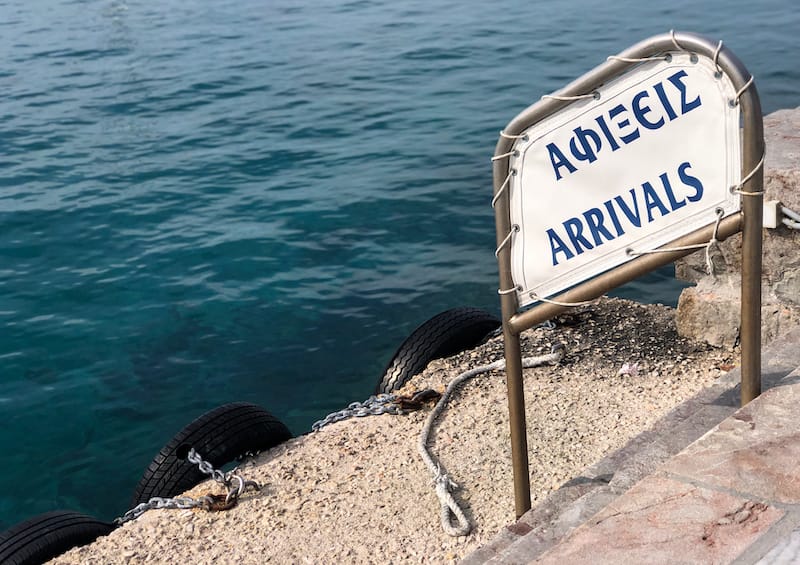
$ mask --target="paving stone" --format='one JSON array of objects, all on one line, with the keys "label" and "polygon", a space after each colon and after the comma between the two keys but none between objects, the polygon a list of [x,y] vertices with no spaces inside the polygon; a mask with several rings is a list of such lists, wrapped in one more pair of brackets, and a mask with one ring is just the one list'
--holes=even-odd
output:
[{"label": "paving stone", "polygon": [[797,417],[797,408],[800,404],[800,384],[784,385],[767,391],[755,402],[750,403],[681,453],[670,460],[664,468],[668,472],[704,483],[766,499],[788,504],[800,504],[800,475],[797,471],[797,463],[800,459],[800,421]]},{"label": "paving stone", "polygon": [[787,537],[776,544],[768,554],[758,561],[757,565],[792,565],[800,563],[800,529],[796,529]]},{"label": "paving stone", "polygon": [[757,501],[681,482],[662,476],[651,476],[638,484],[625,495],[617,499],[561,543],[548,551],[534,562],[543,565],[623,563],[645,564],[650,563],[730,563],[786,513],[782,510]]}]

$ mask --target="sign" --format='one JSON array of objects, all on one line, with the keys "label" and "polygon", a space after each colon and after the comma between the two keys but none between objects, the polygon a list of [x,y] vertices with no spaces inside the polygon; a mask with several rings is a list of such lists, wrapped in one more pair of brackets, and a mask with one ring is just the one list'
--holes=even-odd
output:
[{"label": "sign", "polygon": [[676,50],[662,59],[646,61],[597,89],[593,97],[580,99],[527,129],[517,141],[509,161],[510,173],[509,196],[511,224],[517,229],[511,240],[511,271],[520,307],[553,295],[635,258],[638,253],[650,251],[717,220],[718,210],[724,217],[740,210],[740,196],[730,189],[738,184],[741,173],[739,106],[731,101],[736,99],[736,90],[728,77],[708,58]]}]

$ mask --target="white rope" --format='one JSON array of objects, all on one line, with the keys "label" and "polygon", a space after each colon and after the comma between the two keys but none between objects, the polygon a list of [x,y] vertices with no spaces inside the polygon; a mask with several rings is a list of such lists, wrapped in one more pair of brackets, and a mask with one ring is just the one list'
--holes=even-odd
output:
[{"label": "white rope", "polygon": [[705,256],[707,271],[708,274],[715,278],[714,267],[711,257],[711,248],[719,243],[717,239],[719,226],[724,213],[723,209],[717,209],[717,219],[712,236],[705,248]]},{"label": "white rope", "polygon": [[507,245],[508,245],[514,233],[519,232],[520,226],[516,224],[512,224],[511,230],[508,234],[496,249],[495,254],[496,258],[498,257],[501,250]]},{"label": "white rope", "polygon": [[718,243],[718,230],[725,211],[718,207],[716,211],[717,218],[712,236],[708,242],[698,244],[641,251],[635,251],[629,248],[625,252],[630,256],[638,256],[648,254],[664,253],[678,251],[687,251],[705,248],[705,256],[707,271],[709,275],[714,275],[714,267],[711,258],[711,248]]},{"label": "white rope", "polygon": [[713,55],[713,63],[715,66],[718,72],[721,74],[722,70],[718,63],[718,58],[720,53],[723,46],[723,42],[724,41],[720,40],[716,49]]},{"label": "white rope", "polygon": [[691,52],[678,43],[676,38],[674,29],[671,29],[670,32],[671,39],[673,44],[678,50],[686,52]]},{"label": "white rope", "polygon": [[572,303],[568,302],[563,302],[550,299],[546,298],[540,296],[534,292],[530,292],[529,296],[535,300],[544,302],[549,303],[555,305],[569,307],[577,307],[589,305],[596,303],[599,299],[599,298],[591,300],[579,302]]},{"label": "white rope", "polygon": [[517,286],[504,290],[498,288],[497,292],[500,296],[505,295],[511,294],[515,292],[521,291],[521,287]]},{"label": "white rope", "polygon": [[731,188],[731,192],[745,196],[761,196],[765,194],[765,191],[760,191],[750,192],[741,190],[746,183],[764,166],[765,158],[765,152],[762,157],[758,163],[749,174],[745,176],[745,178],[741,180],[737,186]]},{"label": "white rope", "polygon": [[497,202],[507,187],[510,181],[511,177],[516,174],[516,169],[510,169],[509,173],[503,183],[500,187],[497,192],[494,196],[491,203],[493,209],[495,208]]},{"label": "white rope", "polygon": [[736,94],[734,98],[730,103],[735,106],[739,104],[739,99],[745,90],[751,86],[754,81],[754,77],[752,74],[749,79],[739,90]]},{"label": "white rope", "polygon": [[668,55],[648,57],[644,58],[630,58],[612,55],[607,57],[607,60],[613,60],[628,63],[633,63],[646,62],[654,60],[662,60],[669,61],[672,57]]},{"label": "white rope", "polygon": [[709,242],[685,246],[679,246],[673,247],[639,251],[635,251],[630,248],[626,250],[626,254],[630,256],[637,256],[649,254],[653,254],[670,252],[677,251],[685,251],[699,249],[706,247]]},{"label": "white rope", "polygon": [[515,150],[499,155],[493,156],[491,160],[495,161],[511,156],[515,156],[515,157],[519,155],[519,152]]},{"label": "white rope", "polygon": [[600,99],[600,94],[598,91],[594,91],[588,94],[570,96],[552,95],[543,95],[541,98],[542,100],[547,99],[551,99],[561,101],[573,101],[590,98],[596,99]]},{"label": "white rope", "polygon": [[527,137],[528,137],[526,133],[516,134],[509,134],[504,131],[500,131],[499,134],[503,138],[516,140],[517,139],[522,139],[526,141],[527,141]]},{"label": "white rope", "polygon": [[[451,395],[463,382],[480,374],[495,370],[501,370],[505,368],[505,360],[501,359],[492,363],[477,367],[462,373],[450,382],[442,396],[428,417],[419,437],[418,452],[434,477],[435,489],[440,502],[441,511],[440,516],[442,527],[447,534],[455,537],[468,535],[472,527],[464,512],[452,495],[453,490],[460,487],[442,470],[441,465],[428,450],[428,446],[434,423],[443,411]],[[541,356],[521,359],[523,368],[537,367],[546,364],[556,364],[564,357],[565,351],[563,345],[553,346],[552,353]],[[452,523],[455,518],[456,524]]]}]

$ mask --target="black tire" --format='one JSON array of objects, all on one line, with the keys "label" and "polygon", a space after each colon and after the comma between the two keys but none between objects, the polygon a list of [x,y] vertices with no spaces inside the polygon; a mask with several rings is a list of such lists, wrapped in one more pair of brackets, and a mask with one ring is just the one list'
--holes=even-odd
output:
[{"label": "black tire", "polygon": [[422,371],[432,360],[453,355],[482,343],[489,335],[501,325],[501,321],[485,310],[469,307],[460,307],[441,312],[416,328],[397,350],[387,366],[376,389],[376,393],[390,393],[400,388],[415,375]]},{"label": "black tire", "polygon": [[100,521],[92,517],[72,511],[60,510],[38,515],[16,525],[0,534],[0,563],[7,565],[38,565],[62,554],[70,549],[91,543],[99,537],[107,535],[116,528],[113,524]]},{"label": "black tire", "polygon": [[160,450],[148,467],[136,488],[132,502],[133,507],[154,497],[172,497],[180,494],[208,478],[198,467],[187,460],[189,449],[194,448],[201,457],[217,469],[238,458],[276,446],[293,437],[287,427],[271,414],[256,405],[247,403],[230,403],[205,413],[184,428]]}]

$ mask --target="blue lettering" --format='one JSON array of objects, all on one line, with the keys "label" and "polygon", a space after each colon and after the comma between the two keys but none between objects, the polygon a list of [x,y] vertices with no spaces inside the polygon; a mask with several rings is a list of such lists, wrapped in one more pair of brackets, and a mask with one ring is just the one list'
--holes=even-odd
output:
[{"label": "blue lettering", "polygon": [[[634,128],[632,132],[628,134],[620,136],[620,139],[626,144],[631,142],[640,137],[640,134],[638,128]],[[609,111],[609,118],[612,120],[618,115],[628,110],[620,103]],[[616,124],[620,130],[630,126],[630,120],[626,118],[616,123]]]},{"label": "blue lettering", "polygon": [[655,221],[651,211],[657,207],[662,217],[668,214],[669,210],[664,205],[659,198],[651,184],[645,181],[642,185],[649,222]]},{"label": "blue lettering", "polygon": [[593,248],[593,246],[583,235],[583,225],[579,218],[571,218],[563,222],[563,225],[578,255],[582,254],[585,250],[589,250]]},{"label": "blue lettering", "polygon": [[635,212],[630,209],[621,196],[616,196],[614,200],[630,222],[636,227],[641,227],[641,219],[634,188],[629,191],[632,198],[633,205]]},{"label": "blue lettering", "polygon": [[674,120],[677,116],[669,101],[664,89],[663,83],[660,82],[653,86],[663,106],[666,111],[670,121]]},{"label": "blue lettering", "polygon": [[650,106],[646,105],[642,107],[640,104],[642,99],[650,96],[646,90],[640,92],[634,96],[632,103],[634,115],[639,123],[646,128],[653,130],[658,129],[666,123],[662,116],[657,122],[651,122],[646,119],[646,115],[651,112]]},{"label": "blue lettering", "polygon": [[610,199],[604,202],[605,207],[608,212],[616,231],[617,236],[621,236],[625,233],[621,225],[615,209],[614,208]]},{"label": "blue lettering", "polygon": [[659,176],[661,180],[671,207],[672,211],[674,211],[685,206],[686,202],[684,198],[683,200],[677,201],[674,193],[670,183],[668,177],[667,173],[664,173]]},{"label": "blue lettering", "polygon": [[565,256],[565,260],[573,259],[574,254],[554,231],[553,229],[547,229],[546,232],[548,236],[551,249],[553,267],[554,266],[558,265],[557,254],[562,252]]},{"label": "blue lettering", "polygon": [[689,186],[695,189],[695,194],[691,196],[687,196],[687,198],[690,202],[694,202],[698,201],[702,198],[704,189],[701,181],[697,178],[687,173],[687,169],[691,168],[691,164],[688,162],[683,162],[678,169],[679,179],[687,186]]},{"label": "blue lettering", "polygon": [[560,167],[566,167],[569,173],[573,173],[578,169],[573,165],[571,163],[554,143],[549,143],[546,147],[549,153],[550,160],[556,175],[556,180],[560,180],[562,177],[560,171]]},{"label": "blue lettering", "polygon": [[593,238],[596,246],[602,245],[603,241],[600,236],[604,236],[609,241],[614,239],[614,237],[605,227],[603,222],[604,218],[602,212],[597,208],[593,208],[583,213],[583,214]]},{"label": "blue lettering", "polygon": [[[586,160],[591,163],[597,159],[596,154],[601,148],[601,143],[599,135],[591,129],[585,129],[578,127],[573,130],[575,135],[570,141],[569,145],[573,156],[579,160]],[[582,153],[577,146],[576,141],[577,139],[582,149]],[[594,150],[590,145],[589,138],[595,146]]]},{"label": "blue lettering", "polygon": [[[643,215],[639,205],[640,197],[646,210],[647,222],[652,223],[657,219],[686,206],[688,202],[697,202],[703,197],[703,186],[700,180],[691,173],[691,164],[683,161],[678,168],[678,175],[683,185],[694,189],[694,193],[684,197],[681,190],[675,191],[666,172],[658,175],[664,192],[659,192],[649,180],[641,183],[641,191],[637,187],[604,202],[601,206],[590,208],[580,215],[568,219],[562,222],[563,230],[560,235],[553,229],[547,229],[546,233],[548,238],[553,266],[568,261],[585,252],[593,249],[624,235],[626,231],[623,225],[641,228]],[[669,207],[664,203],[668,201]]]},{"label": "blue lettering", "polygon": [[602,114],[595,119],[604,135],[608,141],[612,151],[617,151],[620,147],[618,143],[611,133],[608,126],[605,121],[605,118]]},{"label": "blue lettering", "polygon": [[[575,127],[568,143],[570,158],[554,143],[547,143],[548,155],[557,180],[561,180],[566,174],[562,169],[571,174],[577,171],[581,161],[592,163],[597,161],[605,139],[612,152],[619,150],[622,144],[628,145],[642,136],[641,128],[649,130],[658,130],[681,115],[701,106],[702,102],[698,94],[692,99],[685,81],[689,74],[684,70],[679,70],[666,79],[636,93],[631,100],[630,105],[620,103],[609,110],[593,118],[599,129],[582,126]],[[667,83],[671,84],[677,92],[671,91],[668,96],[666,88]],[[660,104],[655,101],[654,91]]]},{"label": "blue lettering", "polygon": [[700,106],[701,102],[699,95],[691,102],[687,102],[687,97],[686,86],[681,79],[687,76],[686,70],[681,70],[667,78],[681,93],[681,113],[682,115]]}]

